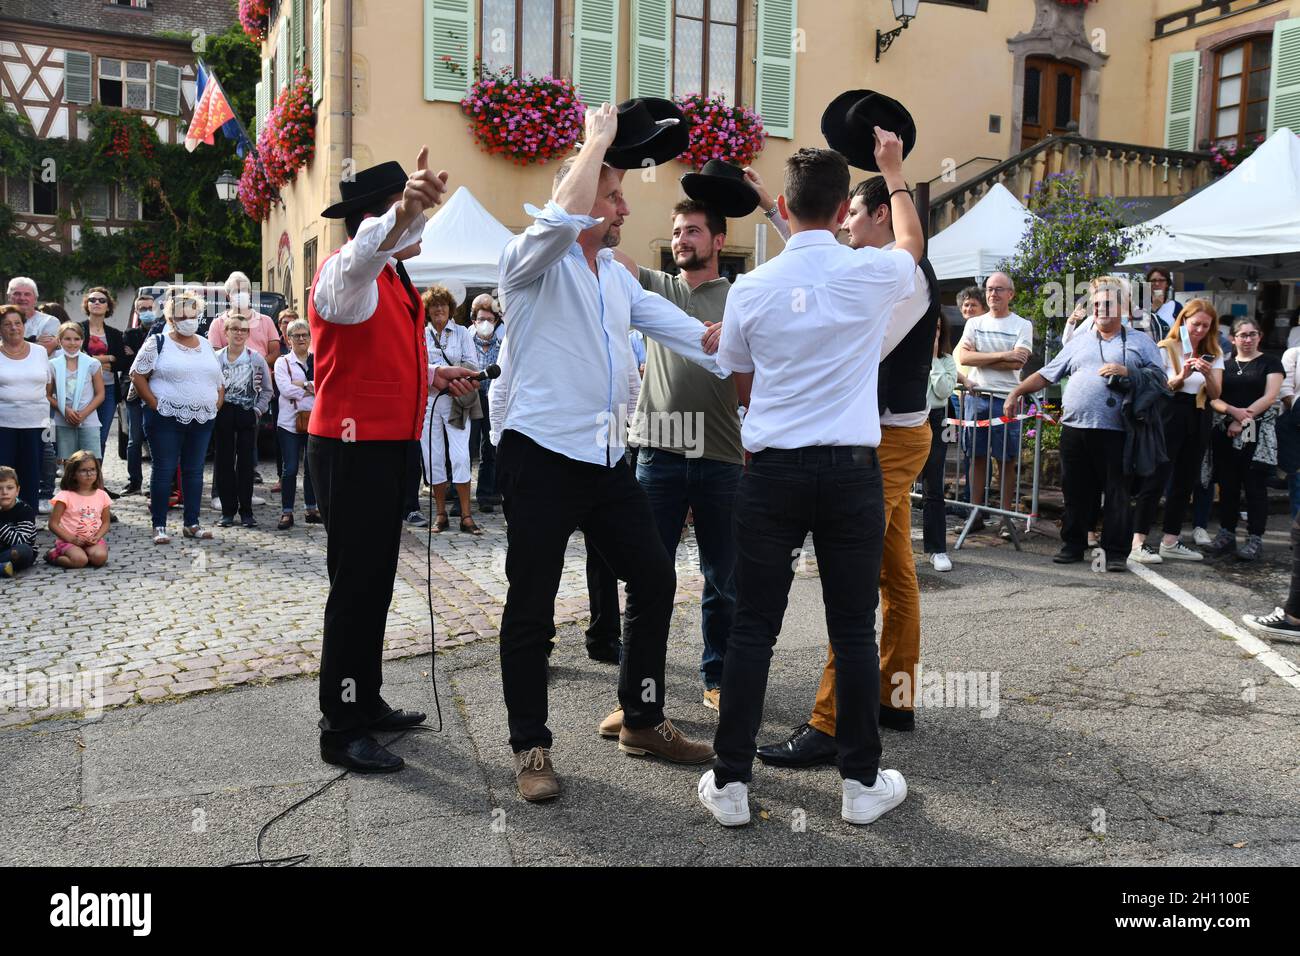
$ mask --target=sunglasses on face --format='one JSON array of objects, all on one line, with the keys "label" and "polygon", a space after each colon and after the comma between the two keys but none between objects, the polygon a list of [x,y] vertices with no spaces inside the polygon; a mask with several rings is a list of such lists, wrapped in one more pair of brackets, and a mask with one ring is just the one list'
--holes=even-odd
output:
[{"label": "sunglasses on face", "polygon": [[96,297],[87,299],[87,304],[107,304],[108,299],[104,298]]}]

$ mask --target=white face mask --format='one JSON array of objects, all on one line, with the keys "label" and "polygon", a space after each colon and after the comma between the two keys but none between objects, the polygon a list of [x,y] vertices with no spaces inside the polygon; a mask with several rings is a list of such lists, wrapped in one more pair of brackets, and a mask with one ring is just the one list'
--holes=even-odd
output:
[{"label": "white face mask", "polygon": [[199,319],[181,319],[174,322],[175,329],[181,336],[190,336],[196,334],[199,324]]},{"label": "white face mask", "polygon": [[477,322],[476,328],[479,336],[484,339],[489,338],[494,334],[495,324],[486,320]]},{"label": "white face mask", "polygon": [[63,345],[63,350],[68,358],[75,358],[80,353],[80,349],[75,347],[71,348]]}]

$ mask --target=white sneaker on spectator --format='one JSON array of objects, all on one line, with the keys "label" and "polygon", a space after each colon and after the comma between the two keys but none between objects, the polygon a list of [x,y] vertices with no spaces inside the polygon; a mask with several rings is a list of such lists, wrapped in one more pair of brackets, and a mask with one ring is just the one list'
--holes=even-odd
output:
[{"label": "white sneaker on spectator", "polygon": [[951,571],[953,566],[949,556],[945,553],[935,553],[930,556],[930,562],[935,571],[942,572],[947,572]]},{"label": "white sneaker on spectator", "polygon": [[907,786],[901,773],[895,770],[879,770],[873,787],[867,787],[858,781],[846,778],[842,782],[842,819],[853,824],[870,824],[887,812],[902,803],[907,794]]},{"label": "white sneaker on spectator", "polygon": [[261,506],[266,504],[266,500],[259,496],[253,495],[251,499],[251,504],[255,506]]},{"label": "white sneaker on spectator", "polygon": [[1193,533],[1193,541],[1197,546],[1206,547],[1212,544],[1213,538],[1204,527],[1196,527]]},{"label": "white sneaker on spectator", "polygon": [[1171,545],[1167,545],[1162,542],[1159,549],[1160,556],[1165,559],[1176,560],[1201,561],[1205,558],[1200,552],[1190,549],[1179,541]]},{"label": "white sneaker on spectator", "polygon": [[749,823],[750,817],[747,786],[742,782],[734,781],[721,788],[716,787],[714,770],[710,770],[701,777],[697,787],[697,793],[701,803],[709,809],[720,824],[730,827],[743,825]]},{"label": "white sneaker on spectator", "polygon": [[1144,544],[1142,547],[1132,549],[1129,555],[1128,559],[1136,563],[1143,564],[1156,564],[1163,563],[1163,559],[1159,553]]},{"label": "white sneaker on spectator", "polygon": [[38,513],[43,515],[52,513],[52,503],[50,500],[41,499],[38,505]]},{"label": "white sneaker on spectator", "polygon": [[211,500],[210,504],[213,511],[220,512],[221,510],[221,502],[219,498],[214,496]]}]

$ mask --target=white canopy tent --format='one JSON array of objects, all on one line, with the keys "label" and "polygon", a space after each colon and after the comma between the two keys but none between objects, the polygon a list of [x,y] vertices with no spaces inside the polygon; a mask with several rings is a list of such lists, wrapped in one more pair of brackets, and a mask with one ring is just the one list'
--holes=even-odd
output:
[{"label": "white canopy tent", "polygon": [[413,283],[420,289],[432,283],[460,284],[459,296],[464,297],[463,286],[480,286],[495,287],[498,283],[500,255],[513,234],[487,211],[466,186],[460,186],[444,206],[428,220],[422,234],[422,249],[419,255],[404,262]]},{"label": "white canopy tent", "polygon": [[996,183],[980,201],[954,223],[930,239],[927,254],[939,280],[987,277],[1005,260],[1010,258],[1035,217],[1015,196],[1000,183]]},{"label": "white canopy tent", "polygon": [[1281,128],[1229,174],[1176,207],[1143,225],[1161,227],[1119,269],[1161,265],[1211,276],[1264,280],[1300,277],[1300,139],[1288,129]]}]

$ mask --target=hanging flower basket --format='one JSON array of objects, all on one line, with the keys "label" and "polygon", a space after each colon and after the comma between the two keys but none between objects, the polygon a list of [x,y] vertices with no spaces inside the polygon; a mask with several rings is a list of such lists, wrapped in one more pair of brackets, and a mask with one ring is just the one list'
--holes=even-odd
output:
[{"label": "hanging flower basket", "polygon": [[460,104],[462,111],[471,121],[471,133],[486,153],[505,157],[518,165],[542,164],[568,153],[584,128],[585,107],[574,86],[566,79],[553,77],[513,76],[506,71],[501,73],[484,72],[472,86]]},{"label": "hanging flower basket", "polygon": [[265,165],[259,158],[262,142],[260,138],[258,152],[250,152],[245,156],[243,168],[238,186],[238,198],[246,214],[255,221],[263,221],[268,218],[273,204],[278,198],[278,193],[267,177]]},{"label": "hanging flower basket", "polygon": [[743,167],[750,165],[764,147],[767,136],[761,117],[757,113],[742,106],[730,106],[722,97],[710,97],[703,94],[694,94],[676,99],[691,125],[689,148],[676,158],[683,163],[699,171],[709,160],[718,159]]},{"label": "hanging flower basket", "polygon": [[298,169],[310,162],[314,156],[315,125],[316,117],[314,109],[310,76],[304,73],[297,76],[280,93],[274,106],[266,119],[263,132],[268,151],[272,155],[267,167],[274,186],[282,186],[293,180]]},{"label": "hanging flower basket", "polygon": [[238,15],[242,29],[253,42],[260,44],[266,37],[269,21],[269,0],[239,0],[238,7]]},{"label": "hanging flower basket", "polygon": [[1235,142],[1224,145],[1212,144],[1210,148],[1211,157],[1219,175],[1226,174],[1236,168],[1254,153],[1265,140],[1265,136],[1260,135],[1243,147],[1238,147]]}]

